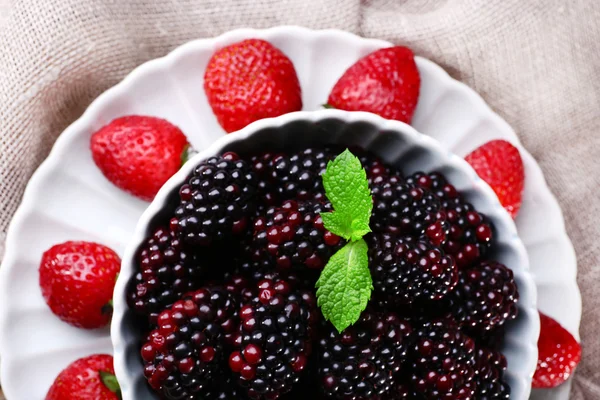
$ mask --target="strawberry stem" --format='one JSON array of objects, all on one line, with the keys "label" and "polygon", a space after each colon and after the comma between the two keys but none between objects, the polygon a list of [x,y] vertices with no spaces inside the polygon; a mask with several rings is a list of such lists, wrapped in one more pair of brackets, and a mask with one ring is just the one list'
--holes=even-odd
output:
[{"label": "strawberry stem", "polygon": [[335,107],[330,104],[326,103],[321,105],[323,106],[322,107],[326,109],[335,109]]},{"label": "strawberry stem", "polygon": [[107,389],[116,394],[119,399],[121,399],[121,393],[120,386],[117,380],[115,375],[107,371],[99,371],[100,378],[103,384]]}]

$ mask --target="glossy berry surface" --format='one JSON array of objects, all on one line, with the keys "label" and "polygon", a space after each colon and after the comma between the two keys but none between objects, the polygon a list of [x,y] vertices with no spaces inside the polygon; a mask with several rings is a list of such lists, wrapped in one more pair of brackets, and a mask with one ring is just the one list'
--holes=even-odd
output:
[{"label": "glossy berry surface", "polygon": [[446,222],[444,228],[446,232],[443,244],[443,249],[455,258],[457,265],[463,269],[475,264],[486,257],[494,239],[494,228],[491,222],[464,199],[454,186],[450,184],[442,174],[438,173],[425,174],[419,171],[407,178],[408,182],[427,189],[432,192],[440,199],[442,208],[446,216]]},{"label": "glossy berry surface", "polygon": [[380,306],[388,309],[420,301],[435,301],[443,298],[454,289],[458,281],[458,270],[452,258],[443,254],[442,250],[423,240],[415,240],[411,238],[395,238],[384,235],[375,237],[372,241],[383,241],[384,243],[370,246],[369,265],[372,275],[374,289],[373,296]]},{"label": "glossy berry surface", "polygon": [[372,231],[380,233],[386,232],[398,235],[410,235],[414,237],[419,237],[430,234],[437,245],[444,241],[444,227],[445,215],[442,209],[440,199],[427,189],[416,185],[404,182],[401,178],[394,175],[388,179],[384,179],[379,183],[372,186],[372,194],[374,205],[371,220]]},{"label": "glossy berry surface", "polygon": [[381,183],[383,180],[388,179],[390,175],[396,175],[399,180],[403,180],[401,173],[388,165],[378,157],[371,153],[359,148],[352,148],[351,150],[359,159],[362,166],[365,170],[370,187],[373,187],[373,185]]},{"label": "glossy berry surface", "polygon": [[113,359],[112,355],[96,354],[79,359],[73,362],[64,369],[57,377],[50,388],[44,400],[85,400],[89,399],[100,400],[117,400],[121,398],[120,394],[120,390],[114,376]]},{"label": "glossy berry surface", "polygon": [[53,246],[43,254],[39,269],[39,282],[43,298],[53,313],[62,320],[78,328],[93,329],[106,326],[111,321],[112,311],[111,303],[115,283],[120,269],[121,260],[115,252],[106,246],[92,242],[74,241],[69,241]]},{"label": "glossy berry surface", "polygon": [[492,261],[486,261],[460,274],[460,281],[456,291],[457,299],[455,303],[456,315],[463,327],[471,331],[484,332],[503,326],[506,322],[516,318],[517,312],[518,291],[512,271],[502,264]]},{"label": "glossy berry surface", "polygon": [[328,162],[334,159],[339,153],[336,149],[328,148],[322,149],[309,148],[288,154],[280,154],[274,157],[272,161],[271,171],[271,180],[273,185],[281,199],[306,200],[316,198],[323,198],[324,192],[321,175],[325,172]]},{"label": "glossy berry surface", "polygon": [[161,227],[156,229],[140,250],[138,258],[138,271],[134,277],[128,293],[128,302],[135,312],[148,319],[149,325],[156,325],[159,313],[170,306],[184,294],[198,288],[201,283],[201,279],[207,272],[200,258],[197,254],[185,248],[176,233],[169,228]]},{"label": "glossy berry surface", "polygon": [[573,335],[569,332],[555,320],[548,316],[540,313],[541,328],[538,343],[538,361],[532,384],[533,388],[553,388],[563,383],[570,377],[581,360],[582,354],[582,348]]},{"label": "glossy berry surface", "polygon": [[411,343],[412,329],[409,323],[400,319],[394,313],[375,313],[365,310],[356,324],[339,333],[331,324],[327,323],[319,341],[318,364],[318,375],[325,399],[354,400],[381,399],[391,398],[392,392],[395,388],[394,375],[400,371],[407,359],[407,352]]},{"label": "glossy berry surface", "polygon": [[416,339],[411,352],[412,367],[411,371],[413,388],[423,398],[428,400],[449,399],[475,399],[476,383],[475,371],[476,363],[475,345],[472,339],[465,335],[449,321],[439,320],[425,323],[416,332]]},{"label": "glossy berry surface", "polygon": [[476,357],[476,369],[477,391],[476,399],[481,400],[510,400],[510,388],[504,378],[504,373],[507,368],[507,363],[506,359],[500,352],[478,347]]},{"label": "glossy berry surface", "polygon": [[144,363],[144,374],[150,386],[168,400],[177,400],[185,398],[201,398],[215,389],[212,385],[225,366],[225,350],[233,341],[232,336],[238,327],[237,311],[239,307],[232,294],[220,287],[207,287],[185,295],[158,316],[158,327],[149,334],[146,342],[141,346],[141,356]]},{"label": "glossy berry surface", "polygon": [[280,195],[273,183],[273,159],[279,155],[269,152],[254,155],[249,159],[253,170],[257,178],[257,199],[259,204],[259,208],[274,206],[280,203]]},{"label": "glossy berry surface", "polygon": [[222,156],[213,157],[200,163],[194,170],[187,183],[182,186],[179,191],[180,203],[175,212],[175,217],[178,223],[176,228],[185,242],[191,245],[208,246],[216,242],[221,242],[233,236],[242,236],[249,227],[256,205],[257,180],[250,166],[234,153],[226,153]]},{"label": "glossy berry surface", "polygon": [[180,129],[166,120],[149,116],[132,115],[115,119],[92,135],[90,146],[94,162],[108,180],[118,187],[146,201],[151,201],[166,181],[178,171],[182,163],[182,155],[189,145],[186,137]]},{"label": "glossy berry surface", "polygon": [[271,265],[281,271],[296,269],[302,271],[309,269],[320,270],[324,267],[331,256],[345,244],[343,240],[325,229],[320,213],[330,211],[330,205],[314,201],[297,202],[293,200],[283,201],[281,207],[271,207],[267,209],[264,215],[258,217],[254,223],[254,232],[249,251],[252,261],[271,260]]},{"label": "glossy berry surface", "polygon": [[292,284],[287,281],[278,279],[266,279],[255,285],[253,298],[242,307],[239,312],[241,322],[238,336],[235,341],[236,350],[229,355],[229,366],[250,399],[277,399],[289,392],[295,387],[307,366],[308,360],[312,350],[312,339],[319,312],[316,306],[316,300],[313,293],[295,290]]},{"label": "glossy berry surface", "polygon": [[508,141],[502,140],[492,140],[479,147],[464,158],[485,182],[489,184],[496,194],[501,203],[513,218],[515,218],[521,206],[525,177],[524,165],[518,149]]},{"label": "glossy berry surface", "polygon": [[336,108],[349,111],[365,111],[377,114],[387,119],[395,119],[403,122],[410,123],[418,100],[420,88],[420,77],[413,53],[409,48],[401,46],[395,46],[377,50],[363,57],[347,69],[334,86],[328,98],[328,104]]},{"label": "glossy berry surface", "polygon": [[218,121],[226,132],[236,131],[257,120],[281,115],[302,109],[301,89],[297,75],[291,60],[280,50],[265,40],[252,38],[222,47],[215,52],[209,61],[204,76],[204,89],[209,103]]}]

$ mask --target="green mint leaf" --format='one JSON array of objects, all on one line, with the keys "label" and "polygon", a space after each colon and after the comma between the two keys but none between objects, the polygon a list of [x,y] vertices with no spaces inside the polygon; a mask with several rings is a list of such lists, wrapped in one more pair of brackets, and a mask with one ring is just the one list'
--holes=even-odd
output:
[{"label": "green mint leaf", "polygon": [[350,223],[350,227],[347,222],[347,218],[342,214],[334,211],[335,212],[321,213],[321,215],[325,228],[331,232],[348,240],[353,236],[353,231]]},{"label": "green mint leaf", "polygon": [[105,387],[111,391],[111,392],[116,393],[119,398],[121,398],[120,393],[120,387],[115,375],[107,371],[100,370],[99,372],[100,378]]},{"label": "green mint leaf", "polygon": [[359,159],[347,149],[333,160],[329,162],[326,170],[322,177],[326,195],[334,209],[331,216],[322,215],[325,228],[331,232],[348,240],[357,241],[365,234],[370,232],[369,225],[373,204],[366,173],[361,164]]},{"label": "green mint leaf", "polygon": [[352,231],[352,235],[350,239],[351,241],[355,241],[359,240],[365,235],[371,232],[371,230],[368,224],[363,221],[356,219],[352,221],[351,227]]},{"label": "green mint leaf", "polygon": [[317,291],[318,304],[326,320],[331,321],[335,328],[340,332],[356,322],[366,307],[373,289],[372,279],[368,265],[368,247],[364,239],[348,243],[332,256],[322,272],[316,285]]}]

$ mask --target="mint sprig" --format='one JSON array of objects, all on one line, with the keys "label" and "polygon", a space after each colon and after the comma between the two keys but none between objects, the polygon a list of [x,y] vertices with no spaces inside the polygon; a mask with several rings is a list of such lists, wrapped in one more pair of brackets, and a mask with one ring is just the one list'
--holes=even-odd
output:
[{"label": "mint sprig", "polygon": [[359,159],[347,149],[334,160],[329,162],[326,170],[322,177],[326,195],[333,207],[334,212],[321,214],[325,228],[331,232],[348,240],[354,241],[358,240],[371,231],[369,225],[373,204],[366,173],[361,164]]},{"label": "mint sprig", "polygon": [[318,304],[326,320],[330,321],[339,332],[354,324],[360,317],[370,299],[373,285],[368,263],[368,246],[362,237],[371,231],[369,224],[372,211],[372,198],[365,172],[358,158],[347,149],[327,165],[326,171],[323,175],[323,182],[327,197],[335,211],[321,214],[326,229],[350,242],[332,256],[322,272],[316,285]]},{"label": "mint sprig", "polygon": [[321,309],[325,319],[330,321],[339,332],[356,322],[369,301],[373,287],[371,275],[368,266],[368,247],[363,238],[357,241],[350,242],[332,256],[329,261],[316,284],[317,290],[318,305]]}]

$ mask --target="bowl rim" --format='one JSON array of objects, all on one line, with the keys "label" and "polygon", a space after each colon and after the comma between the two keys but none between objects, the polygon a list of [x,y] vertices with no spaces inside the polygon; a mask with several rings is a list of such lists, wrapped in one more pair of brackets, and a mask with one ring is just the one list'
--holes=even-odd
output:
[{"label": "bowl rim", "polygon": [[123,400],[132,399],[133,376],[127,371],[126,358],[127,342],[124,334],[125,314],[128,308],[126,297],[127,285],[134,273],[135,256],[139,247],[146,238],[148,228],[154,218],[166,205],[169,195],[181,185],[199,162],[220,153],[226,146],[249,139],[256,133],[265,129],[276,129],[293,122],[303,121],[314,123],[327,119],[340,120],[344,123],[365,122],[373,125],[379,130],[392,132],[399,135],[404,135],[417,145],[428,149],[441,156],[444,163],[463,172],[475,190],[481,193],[496,211],[494,217],[499,218],[511,239],[510,245],[518,256],[519,271],[524,283],[519,286],[520,302],[524,298],[523,294],[527,292],[528,304],[520,303],[520,317],[528,321],[531,329],[529,333],[528,341],[522,344],[529,350],[529,357],[522,361],[530,372],[527,376],[516,376],[521,380],[525,380],[525,387],[529,387],[537,361],[537,341],[539,333],[539,321],[537,309],[537,290],[530,269],[526,248],[518,235],[515,223],[508,213],[501,205],[496,195],[489,185],[481,179],[466,161],[443,147],[436,139],[420,133],[413,127],[400,121],[388,120],[369,112],[351,112],[333,109],[325,109],[314,111],[299,111],[272,118],[263,119],[252,123],[240,130],[229,134],[219,139],[193,157],[174,175],[164,185],[139,219],[132,237],[127,246],[122,258],[121,271],[115,286],[113,300],[114,311],[110,331],[114,354],[114,366],[116,375],[121,385]]}]

